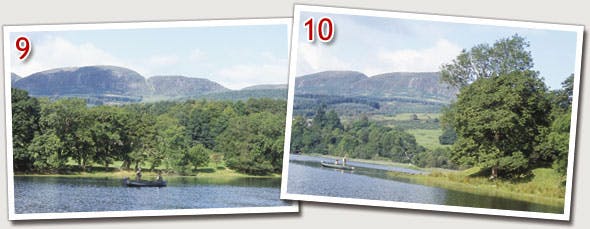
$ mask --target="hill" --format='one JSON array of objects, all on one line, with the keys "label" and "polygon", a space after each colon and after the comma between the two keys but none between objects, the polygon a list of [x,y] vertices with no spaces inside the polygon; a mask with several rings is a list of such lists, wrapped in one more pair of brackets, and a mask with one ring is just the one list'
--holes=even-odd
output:
[{"label": "hill", "polygon": [[368,79],[366,75],[362,73],[353,71],[326,71],[313,74],[301,76],[295,79],[295,92],[298,94],[310,94],[333,95],[349,95],[355,93],[353,87],[354,83]]},{"label": "hill", "polygon": [[143,76],[136,72],[125,68],[110,66],[87,66],[89,67],[69,68],[61,68],[38,72],[17,81],[13,87],[28,91],[32,96],[56,96],[60,97],[64,96],[83,95],[110,95],[133,96],[141,95],[144,92],[149,90],[149,87]]},{"label": "hill", "polygon": [[295,80],[295,94],[294,113],[298,115],[311,116],[319,104],[326,104],[329,108],[337,111],[340,115],[349,116],[357,116],[362,114],[371,115],[394,115],[400,113],[438,113],[442,107],[450,103],[456,96],[458,90],[440,82],[440,74],[435,72],[395,72],[377,75],[369,77],[362,73],[351,71],[326,71],[298,77]]},{"label": "hill", "polygon": [[153,76],[146,80],[149,85],[151,90],[151,94],[156,96],[179,97],[185,97],[202,95],[203,94],[221,92],[228,91],[230,90],[221,85],[217,83],[207,79],[187,77],[185,76]]},{"label": "hill", "polygon": [[11,85],[15,83],[17,81],[21,79],[22,77],[14,73],[11,73]]},{"label": "hill", "polygon": [[439,73],[433,72],[394,72],[368,77],[364,74],[352,71],[327,71],[308,75],[301,76],[296,78],[295,93],[297,94],[334,95],[345,96],[361,96],[383,98],[397,98],[395,97],[418,99],[429,99],[441,101],[448,101],[454,97],[458,91],[440,82],[440,77]]}]

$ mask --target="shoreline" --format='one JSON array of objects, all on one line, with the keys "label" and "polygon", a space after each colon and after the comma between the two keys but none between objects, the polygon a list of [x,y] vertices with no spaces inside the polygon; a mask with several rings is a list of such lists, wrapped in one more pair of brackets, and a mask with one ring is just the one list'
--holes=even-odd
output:
[{"label": "shoreline", "polygon": [[[74,177],[83,178],[117,178],[122,179],[126,177],[132,178],[135,177],[135,172],[131,170],[117,170],[107,172],[103,171],[95,172],[83,172],[61,173],[25,173],[17,172],[13,173],[13,176],[28,177],[67,177],[76,178]],[[224,169],[222,170],[216,170],[213,172],[198,172],[194,174],[184,175],[170,173],[170,174],[163,173],[164,179],[169,178],[180,178],[184,177],[199,178],[204,178],[208,179],[215,178],[223,179],[240,178],[251,178],[280,179],[282,174],[273,174],[258,176],[260,175],[252,175],[241,173],[228,169]],[[148,180],[156,177],[157,173],[155,172],[142,172],[142,178]]]},{"label": "shoreline", "polygon": [[[552,182],[559,183],[559,178],[548,168],[540,168],[533,170],[534,178],[527,182],[516,183],[512,181],[499,179],[494,181],[490,181],[484,177],[476,177],[472,175],[478,172],[479,168],[472,168],[464,170],[454,170],[438,168],[421,168],[411,164],[398,163],[389,161],[347,158],[350,161],[405,168],[419,171],[427,173],[419,174],[414,174],[399,172],[385,171],[388,177],[395,180],[406,179],[412,183],[474,194],[504,198],[557,207],[564,207],[565,199],[565,187],[546,185],[548,180]],[[300,155],[329,158],[334,159],[342,159],[342,157],[332,155],[310,154],[300,154]]]}]

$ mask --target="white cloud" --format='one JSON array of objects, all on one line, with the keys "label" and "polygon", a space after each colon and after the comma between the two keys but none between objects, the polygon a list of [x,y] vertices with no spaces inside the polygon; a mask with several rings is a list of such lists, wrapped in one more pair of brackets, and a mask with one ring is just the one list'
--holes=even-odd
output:
[{"label": "white cloud", "polygon": [[125,62],[117,58],[89,43],[75,44],[59,37],[47,37],[47,39],[39,39],[37,43],[32,44],[32,51],[26,61],[22,62],[13,55],[11,70],[16,73],[22,76],[27,76],[36,72],[42,71],[54,68],[69,67],[74,67],[90,65],[107,65],[126,66]]},{"label": "white cloud", "polygon": [[220,70],[214,73],[212,80],[222,83],[225,86],[231,89],[240,89],[249,86],[260,84],[288,84],[288,61],[285,59],[278,58],[269,53],[261,53],[257,55],[262,57],[266,60],[265,63],[259,64],[237,64]]},{"label": "white cloud", "polygon": [[334,50],[334,47],[303,42],[299,43],[296,75],[299,76],[329,70],[348,70],[359,71],[369,76],[391,72],[433,72],[438,71],[441,64],[449,62],[459,54],[462,48],[444,39],[438,39],[433,46],[419,49],[375,50],[373,55],[367,55],[359,52],[357,58],[346,58],[346,56],[339,57],[338,50]]},{"label": "white cloud", "polygon": [[328,70],[351,70],[350,68],[351,64],[348,64],[329,52],[330,46],[321,45],[313,43],[306,43],[300,42],[297,50],[298,54],[297,65],[297,70],[296,75],[299,76],[314,73],[321,71]]},{"label": "white cloud", "polygon": [[366,73],[372,75],[375,74],[389,72],[430,72],[439,71],[439,67],[444,63],[450,62],[453,59],[459,54],[462,49],[458,46],[444,39],[439,39],[433,47],[422,49],[407,49],[392,51],[383,51],[378,54],[378,61],[385,67],[380,70],[375,68],[371,71],[383,71],[381,72],[368,72]]},{"label": "white cloud", "polygon": [[190,52],[189,56],[189,60],[192,61],[197,62],[204,61],[206,58],[207,57],[206,53],[199,49],[194,49]]},{"label": "white cloud", "polygon": [[274,65],[270,64],[258,65],[247,65],[237,65],[221,70],[215,74],[215,81],[225,83],[224,86],[225,86],[231,89],[239,89],[258,84],[287,84],[287,65]]}]

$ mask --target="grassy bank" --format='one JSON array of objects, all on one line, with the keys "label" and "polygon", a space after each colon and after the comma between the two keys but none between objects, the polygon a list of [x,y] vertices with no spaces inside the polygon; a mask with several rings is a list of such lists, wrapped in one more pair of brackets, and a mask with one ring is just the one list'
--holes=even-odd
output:
[{"label": "grassy bank", "polygon": [[486,177],[478,176],[479,168],[472,168],[464,171],[436,171],[425,174],[411,174],[392,172],[388,172],[388,176],[394,179],[399,178],[405,178],[410,180],[411,182],[429,186],[439,187],[452,190],[481,195],[502,197],[510,199],[519,200],[541,204],[555,206],[564,206],[565,185],[562,185],[563,177],[553,169],[547,168],[540,168],[533,170],[531,178],[517,181],[500,179],[490,180]]},{"label": "grassy bank", "polygon": [[[37,173],[23,173],[15,172],[15,175],[20,176],[48,176],[71,177],[92,177],[96,178],[101,177],[116,178],[131,177],[131,178],[135,177],[135,171],[131,169],[131,170],[120,169],[122,162],[116,162],[106,170],[104,166],[96,165],[96,164],[87,167],[86,171],[81,171],[72,163],[67,164],[68,169],[62,170],[59,172]],[[169,177],[192,177],[212,179],[244,178],[280,178],[281,174],[271,174],[262,176],[245,174],[229,169],[222,162],[221,164],[209,163],[209,165],[197,169],[187,174],[182,175],[174,173],[167,173],[164,167],[155,168],[165,171],[163,173],[164,178]],[[157,173],[154,171],[150,171],[148,166],[142,166],[142,178],[148,180],[155,179]]]}]

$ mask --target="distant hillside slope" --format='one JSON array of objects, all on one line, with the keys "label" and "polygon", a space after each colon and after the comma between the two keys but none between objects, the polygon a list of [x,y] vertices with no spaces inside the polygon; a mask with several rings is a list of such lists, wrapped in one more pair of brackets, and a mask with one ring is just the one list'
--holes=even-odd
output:
[{"label": "distant hillside slope", "polygon": [[36,73],[15,82],[14,87],[28,91],[32,96],[58,96],[81,95],[139,95],[150,89],[144,77],[134,71],[125,68],[110,66],[87,66],[89,67],[71,68],[61,68],[44,71]]},{"label": "distant hillside slope", "polygon": [[298,94],[312,94],[335,95],[351,94],[355,92],[352,87],[356,82],[368,79],[366,75],[359,72],[349,71],[326,71],[295,78],[295,92]]},{"label": "distant hillside slope", "polygon": [[14,85],[14,83],[22,78],[22,77],[14,73],[11,73],[11,85]]},{"label": "distant hillside slope", "polygon": [[150,92],[154,95],[162,96],[179,97],[196,96],[209,93],[214,93],[228,91],[230,90],[221,85],[215,82],[211,81],[207,79],[186,77],[187,76],[154,76],[147,79],[148,84],[149,84],[152,91]]},{"label": "distant hillside slope", "polygon": [[288,88],[287,84],[264,84],[260,85],[256,85],[243,88],[242,91],[249,90],[267,90],[282,89],[286,90]]},{"label": "distant hillside slope", "polygon": [[358,72],[348,71],[327,71],[298,77],[296,78],[295,93],[300,94],[334,95],[347,96],[364,96],[382,98],[390,98],[397,97],[419,99],[432,99],[446,101],[453,99],[457,92],[457,89],[448,87],[446,84],[440,82],[440,74],[435,72],[396,72],[383,74],[370,77]]}]

